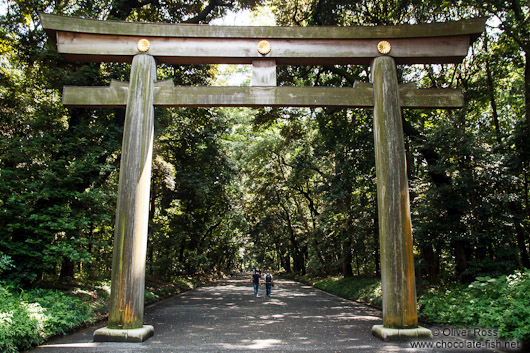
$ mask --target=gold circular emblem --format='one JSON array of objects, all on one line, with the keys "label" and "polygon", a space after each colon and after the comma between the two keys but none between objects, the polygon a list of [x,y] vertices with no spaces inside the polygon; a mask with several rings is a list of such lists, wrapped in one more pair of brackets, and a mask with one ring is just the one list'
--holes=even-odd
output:
[{"label": "gold circular emblem", "polygon": [[138,51],[142,52],[146,52],[149,50],[150,46],[150,44],[148,40],[146,39],[140,39],[137,43],[137,47]]},{"label": "gold circular emblem", "polygon": [[271,50],[271,46],[269,42],[265,40],[263,40],[259,42],[258,47],[258,51],[261,55],[265,55],[269,54]]},{"label": "gold circular emblem", "polygon": [[378,52],[384,55],[390,53],[391,49],[391,45],[388,41],[384,40],[378,43],[377,48]]}]

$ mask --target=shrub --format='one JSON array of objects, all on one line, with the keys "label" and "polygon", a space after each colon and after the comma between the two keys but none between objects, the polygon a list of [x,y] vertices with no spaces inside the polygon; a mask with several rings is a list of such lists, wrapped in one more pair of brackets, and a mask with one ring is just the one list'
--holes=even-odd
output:
[{"label": "shrub", "polygon": [[[86,284],[80,288],[68,288],[71,290],[66,292],[47,289],[33,289],[26,292],[15,285],[0,282],[0,353],[12,353],[28,349],[35,345],[42,344],[50,336],[65,334],[82,325],[93,322],[106,314],[111,284],[102,282]],[[154,280],[147,280],[148,287],[145,293],[146,303],[152,302],[166,296],[188,290],[208,281],[210,277],[199,277],[190,279],[182,278],[175,279],[172,283]]]},{"label": "shrub", "polygon": [[302,281],[310,284],[315,287],[348,299],[364,302],[378,307],[382,307],[382,299],[381,284],[379,278],[367,277],[329,277],[321,279],[311,279],[307,278],[301,278]]},{"label": "shrub", "polygon": [[54,335],[63,334],[84,322],[90,322],[92,318],[92,311],[89,305],[80,299],[58,291],[43,289],[36,289],[28,291],[23,291],[15,287],[0,284],[0,351],[9,353],[27,349],[35,345],[43,343],[46,338]]},{"label": "shrub", "polygon": [[476,281],[467,286],[463,285],[458,285],[442,291],[433,289],[418,298],[421,317],[428,321],[443,324],[470,327],[497,328],[500,336],[507,339],[522,340],[526,342],[530,342],[530,307],[527,294],[530,293],[530,269],[523,273],[516,273],[509,276],[504,275],[497,278],[485,277],[478,277]]}]

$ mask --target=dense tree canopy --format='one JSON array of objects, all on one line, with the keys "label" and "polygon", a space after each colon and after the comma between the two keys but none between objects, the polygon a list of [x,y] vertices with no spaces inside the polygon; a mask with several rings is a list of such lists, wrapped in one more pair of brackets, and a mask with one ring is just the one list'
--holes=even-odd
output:
[{"label": "dense tree canopy", "polygon": [[[449,280],[469,281],[477,276],[503,274],[530,265],[530,214],[528,189],[530,161],[530,8],[520,1],[360,1],[316,0],[242,1],[81,0],[75,1],[8,1],[0,20],[0,233],[0,275],[29,284],[43,280],[108,277],[111,259],[114,215],[124,114],[124,109],[70,109],[61,104],[62,85],[108,85],[111,79],[128,80],[129,65],[68,63],[60,56],[39,25],[38,11],[91,18],[205,24],[229,12],[268,6],[277,24],[290,26],[353,25],[378,25],[446,21],[483,16],[489,17],[485,33],[475,41],[467,58],[460,65],[423,65],[399,67],[399,82],[414,82],[420,87],[463,88],[466,106],[460,110],[405,110],[403,114],[417,275],[434,282]],[[156,109],[147,275],[167,279],[184,274],[196,274],[210,271],[225,272],[255,266],[313,274],[376,275],[380,272],[372,117],[371,110],[309,109]],[[278,67],[278,85],[351,86],[356,81],[369,81],[370,68],[363,66]],[[158,67],[158,80],[170,78],[178,85],[208,85],[219,79],[220,67],[203,65],[191,66],[167,65]]]}]

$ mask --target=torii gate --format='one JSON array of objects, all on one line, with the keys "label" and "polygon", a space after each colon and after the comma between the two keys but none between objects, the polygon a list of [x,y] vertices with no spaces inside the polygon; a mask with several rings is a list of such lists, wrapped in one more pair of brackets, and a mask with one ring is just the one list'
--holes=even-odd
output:
[{"label": "torii gate", "polygon": [[[464,104],[461,90],[416,89],[413,85],[398,85],[395,64],[458,63],[467,55],[469,44],[482,33],[486,22],[484,18],[443,23],[368,27],[233,27],[104,21],[40,14],[42,26],[56,42],[58,50],[67,60],[97,62],[132,62],[130,83],[113,81],[109,87],[63,87],[63,105],[75,107],[126,107],[115,229],[110,305],[108,326],[94,332],[94,341],[118,341],[141,342],[153,335],[154,327],[143,324],[146,250],[153,136],[154,106],[202,107],[235,106],[258,107],[262,106],[353,107],[374,109],[374,128],[383,304],[383,325],[375,325],[371,332],[382,340],[432,338],[431,331],[418,326],[416,292],[412,244],[412,232],[401,113],[401,108],[458,108]],[[253,64],[252,87],[174,87],[172,80],[156,82],[156,63],[177,64]],[[371,65],[372,84],[362,83],[349,88],[311,87],[276,87],[276,65],[347,65],[351,64]]]}]

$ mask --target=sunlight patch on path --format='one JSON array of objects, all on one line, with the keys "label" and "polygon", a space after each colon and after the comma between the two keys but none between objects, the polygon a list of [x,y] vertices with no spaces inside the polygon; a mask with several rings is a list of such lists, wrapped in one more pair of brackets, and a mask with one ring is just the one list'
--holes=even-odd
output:
[{"label": "sunlight patch on path", "polygon": [[[221,344],[220,346],[224,348],[225,349],[246,349],[257,350],[273,348],[274,346],[281,345],[283,341],[276,339],[256,339],[258,340],[253,340],[248,343],[250,344],[243,344],[239,345],[231,344]],[[245,343],[245,341],[242,342]]]}]

